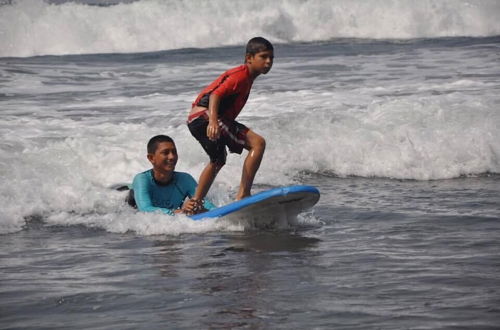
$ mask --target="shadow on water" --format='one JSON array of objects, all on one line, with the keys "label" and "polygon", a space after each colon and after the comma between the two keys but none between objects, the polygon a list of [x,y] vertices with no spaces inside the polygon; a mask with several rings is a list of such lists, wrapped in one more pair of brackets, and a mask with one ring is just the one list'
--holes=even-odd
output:
[{"label": "shadow on water", "polygon": [[299,251],[315,247],[321,240],[317,238],[307,237],[296,234],[292,234],[285,232],[271,232],[257,231],[231,237],[230,246],[224,249],[224,252],[243,252],[247,251],[260,252],[299,252]]}]

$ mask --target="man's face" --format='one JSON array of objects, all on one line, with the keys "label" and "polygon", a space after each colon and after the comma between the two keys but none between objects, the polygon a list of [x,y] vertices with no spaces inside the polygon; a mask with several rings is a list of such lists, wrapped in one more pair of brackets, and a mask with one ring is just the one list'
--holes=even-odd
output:
[{"label": "man's face", "polygon": [[154,169],[163,173],[166,173],[174,171],[178,158],[176,147],[174,143],[170,142],[160,142],[157,147],[156,151],[152,154],[148,154],[148,158],[152,165]]}]

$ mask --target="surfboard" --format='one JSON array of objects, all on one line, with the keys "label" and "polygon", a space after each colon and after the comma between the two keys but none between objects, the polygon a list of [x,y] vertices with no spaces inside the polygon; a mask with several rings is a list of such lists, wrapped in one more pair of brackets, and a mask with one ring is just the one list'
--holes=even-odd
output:
[{"label": "surfboard", "polygon": [[[305,185],[288,186],[275,188],[263,191],[238,201],[233,202],[199,214],[188,216],[193,220],[197,221],[216,218],[246,227],[253,227],[257,228],[268,227],[280,227],[297,224],[297,215],[313,207],[318,201],[320,197],[320,192],[316,187]],[[122,191],[129,190],[131,184],[117,184],[110,187],[115,190]]]},{"label": "surfboard", "polygon": [[303,185],[290,186],[275,188],[257,193],[251,196],[211,210],[206,212],[190,216],[194,220],[200,220],[210,218],[221,218],[224,220],[247,227],[280,227],[297,224],[297,215],[313,207],[318,201],[320,197],[320,192],[316,187]]}]

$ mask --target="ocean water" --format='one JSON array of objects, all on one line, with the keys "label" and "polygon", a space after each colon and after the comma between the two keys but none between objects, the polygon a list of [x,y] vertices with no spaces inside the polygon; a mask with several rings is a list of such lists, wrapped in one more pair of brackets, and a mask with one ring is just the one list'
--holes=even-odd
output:
[{"label": "ocean water", "polygon": [[[145,329],[156,328],[349,329],[499,329],[500,318],[500,2],[496,1],[211,1],[0,1],[0,329]],[[180,157],[177,169],[197,177],[208,159],[185,125],[188,109],[199,91],[223,71],[242,63],[245,41],[260,34],[275,44],[275,63],[270,73],[257,79],[239,120],[266,138],[267,148],[253,191],[291,184],[315,185],[322,192],[319,203],[299,216],[298,225],[264,230],[241,228],[221,220],[192,221],[183,216],[137,213],[124,204],[124,193],[108,188],[115,183],[130,182],[135,174],[149,168],[144,145],[153,134],[168,134],[175,139]],[[231,201],[238,186],[243,157],[231,154],[208,196],[218,206]]]}]

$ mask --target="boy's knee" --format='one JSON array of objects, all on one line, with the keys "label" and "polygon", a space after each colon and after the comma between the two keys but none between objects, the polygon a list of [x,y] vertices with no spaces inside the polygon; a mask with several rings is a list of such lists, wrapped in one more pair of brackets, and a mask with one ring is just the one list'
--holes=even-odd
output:
[{"label": "boy's knee", "polygon": [[262,150],[265,150],[266,144],[266,140],[262,137],[259,136],[259,137],[256,142],[255,147]]}]

